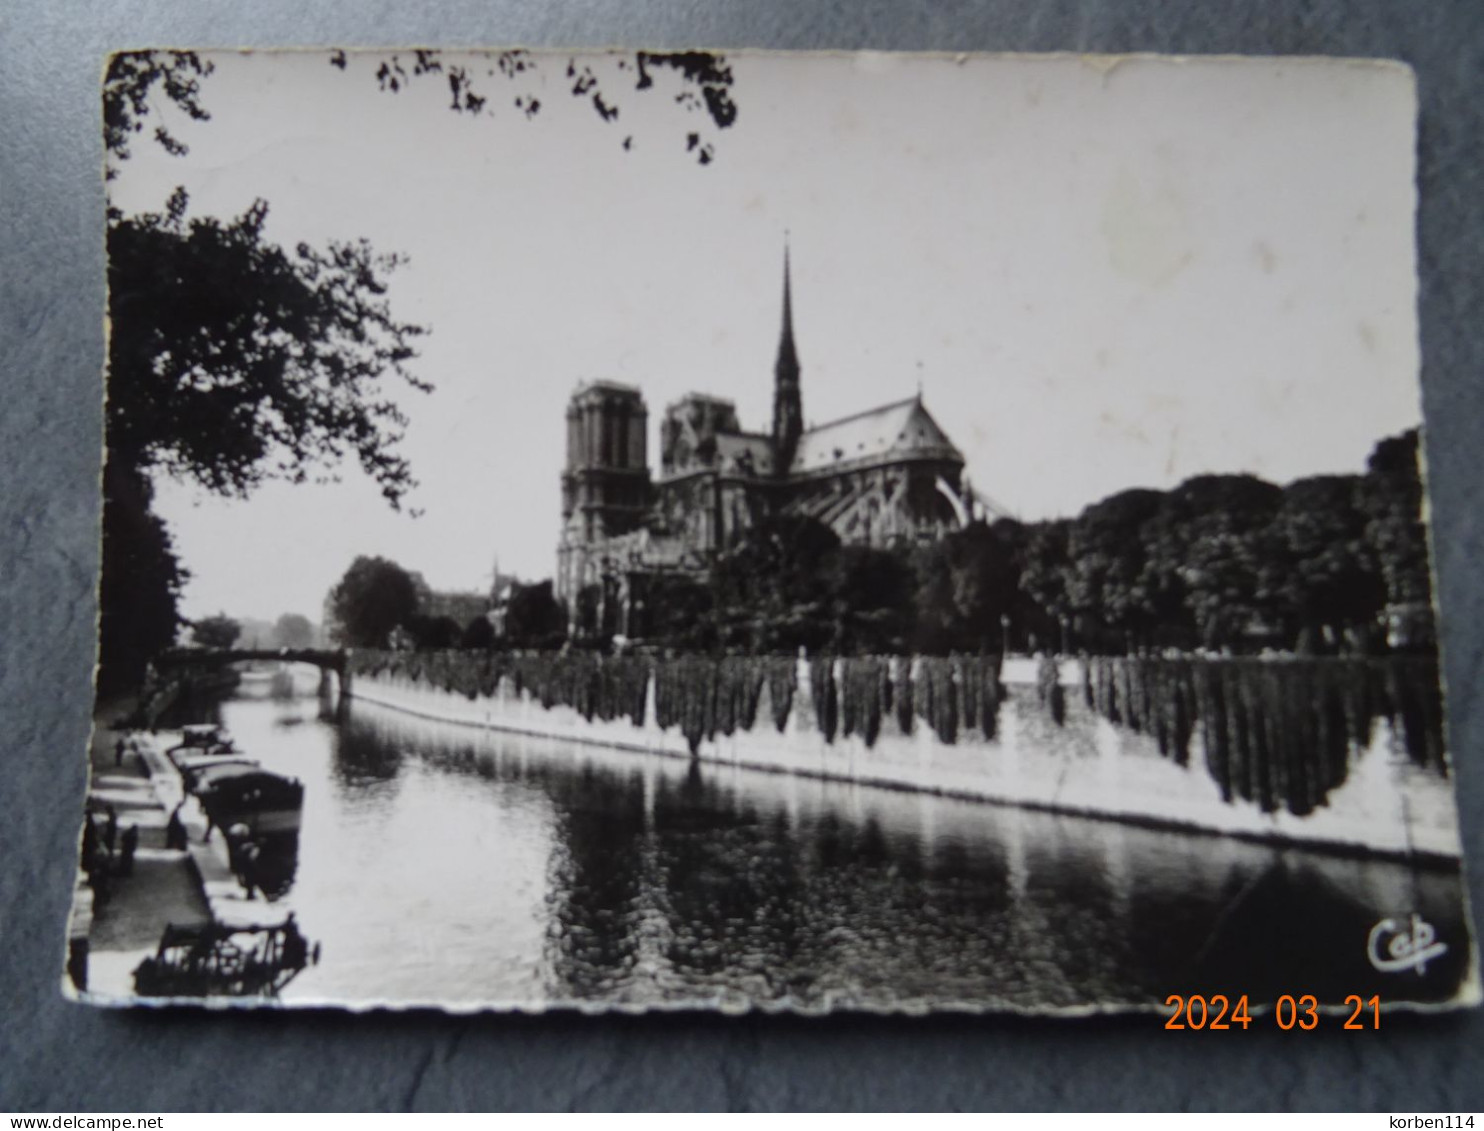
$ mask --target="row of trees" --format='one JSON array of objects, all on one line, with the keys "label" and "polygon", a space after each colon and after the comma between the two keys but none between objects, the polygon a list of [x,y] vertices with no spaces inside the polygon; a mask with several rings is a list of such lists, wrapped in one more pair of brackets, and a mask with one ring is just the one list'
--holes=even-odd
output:
[{"label": "row of trees", "polygon": [[1094,649],[1104,652],[1159,645],[1235,647],[1260,643],[1304,652],[1374,650],[1390,634],[1396,642],[1431,643],[1431,585],[1418,460],[1418,434],[1415,429],[1377,444],[1364,474],[1308,477],[1281,488],[1252,476],[1199,476],[1168,492],[1125,491],[1089,507],[1074,521],[1043,524],[1027,538],[1021,580],[1023,594]]},{"label": "row of trees", "polygon": [[507,604],[501,611],[501,633],[487,614],[475,616],[462,624],[447,615],[426,610],[417,576],[385,557],[358,556],[329,594],[330,636],[333,642],[351,648],[442,650],[454,648],[492,648],[503,641],[521,647],[551,647],[560,645],[566,638],[566,616],[554,597],[551,582],[514,586]]},{"label": "row of trees", "polygon": [[304,615],[293,613],[284,613],[274,622],[243,622],[224,613],[199,619],[191,623],[191,641],[198,647],[223,650],[238,646],[257,648],[308,648],[314,644],[316,633],[314,624]]},{"label": "row of trees", "polygon": [[[1075,518],[1034,523],[975,523],[930,546],[887,548],[843,545],[827,525],[791,516],[762,522],[705,574],[638,578],[625,596],[617,584],[585,588],[571,613],[577,643],[604,646],[615,622],[605,611],[627,601],[630,636],[685,651],[886,653],[1055,649],[1114,654],[1167,648],[1248,651],[1269,647],[1305,653],[1364,652],[1431,642],[1431,593],[1415,430],[1379,443],[1362,475],[1311,477],[1280,487],[1249,475],[1199,475],[1168,491],[1132,489],[1094,503]],[[362,648],[551,647],[564,643],[569,619],[546,583],[517,588],[495,626],[483,616],[465,625],[421,613],[412,575],[384,559],[360,558],[331,595],[341,643]]]},{"label": "row of trees", "polygon": [[643,636],[687,647],[777,651],[802,646],[846,652],[928,652],[1052,648],[1118,653],[1170,647],[1245,650],[1272,647],[1303,652],[1372,651],[1387,643],[1431,643],[1431,592],[1416,430],[1378,444],[1363,475],[1312,476],[1281,487],[1249,475],[1199,475],[1168,491],[1129,489],[1097,502],[1070,520],[976,523],[931,546],[901,549],[843,546],[827,527],[803,518],[763,523],[703,578],[675,577],[658,581],[643,595],[637,620]]}]

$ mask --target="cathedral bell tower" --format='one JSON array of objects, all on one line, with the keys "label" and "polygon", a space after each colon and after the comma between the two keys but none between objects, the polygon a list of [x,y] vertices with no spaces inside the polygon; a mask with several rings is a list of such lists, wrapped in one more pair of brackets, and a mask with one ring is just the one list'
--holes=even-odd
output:
[{"label": "cathedral bell tower", "polygon": [[772,436],[775,455],[774,462],[775,472],[781,479],[789,474],[803,428],[800,383],[800,367],[793,336],[789,252],[786,244],[785,251],[782,328],[775,367],[775,386]]},{"label": "cathedral bell tower", "polygon": [[561,478],[563,531],[558,550],[556,596],[571,608],[581,588],[597,580],[607,553],[606,540],[641,529],[651,503],[651,487],[646,453],[647,411],[639,389],[605,380],[581,384],[571,397],[567,413],[567,461]]}]

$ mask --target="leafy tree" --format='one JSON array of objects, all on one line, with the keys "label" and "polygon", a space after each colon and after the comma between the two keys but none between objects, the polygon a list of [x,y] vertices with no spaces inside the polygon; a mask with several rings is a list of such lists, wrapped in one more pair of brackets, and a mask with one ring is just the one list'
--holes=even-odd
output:
[{"label": "leafy tree", "polygon": [[[185,197],[177,191],[164,213],[112,219],[108,232],[111,322],[101,606],[100,686],[115,688],[138,682],[142,641],[167,647],[178,627],[178,596],[185,574],[174,560],[162,525],[149,511],[148,473],[161,470],[223,495],[242,496],[269,477],[302,482],[353,454],[395,508],[414,483],[407,463],[397,452],[406,418],[378,387],[387,372],[424,391],[428,388],[406,369],[419,328],[394,321],[387,306],[385,276],[401,262],[396,256],[376,256],[365,242],[317,251],[301,244],[291,255],[261,237],[267,209],[261,202],[228,225],[208,218],[185,222]],[[141,577],[140,535],[153,525],[155,580]],[[127,627],[135,642],[112,639]],[[126,517],[127,509],[143,505],[146,512]]]},{"label": "leafy tree", "polygon": [[408,630],[411,635],[414,647],[419,650],[448,650],[458,645],[462,632],[457,622],[450,616],[415,613],[405,623]]},{"label": "leafy tree", "polygon": [[1419,464],[1420,440],[1417,429],[1381,441],[1371,455],[1358,502],[1366,516],[1365,541],[1374,553],[1385,588],[1385,598],[1396,642],[1403,646],[1431,644],[1436,635],[1432,607],[1432,589],[1426,533],[1422,515],[1423,489]]},{"label": "leafy tree", "polygon": [[[611,52],[597,58],[568,56],[563,75],[570,96],[588,104],[603,123],[621,126],[624,94],[615,94],[616,88],[639,93],[656,89],[656,75],[669,71],[678,81],[671,93],[672,102],[685,112],[695,114],[700,125],[684,133],[685,148],[702,166],[710,164],[715,157],[714,143],[702,134],[705,129],[727,130],[736,120],[738,110],[731,96],[733,76],[724,56],[700,51],[658,52],[643,51],[632,54]],[[504,80],[517,86],[512,102],[515,111],[526,120],[536,118],[545,108],[532,80],[551,64],[526,49],[469,53],[470,64],[445,62],[441,52],[426,49],[388,54],[331,52],[330,64],[344,72],[355,59],[374,67],[374,77],[382,92],[396,94],[424,81],[444,84],[450,96],[449,110],[476,117],[496,115],[500,103],[489,92],[488,80]],[[624,131],[621,144],[624,152],[634,147],[634,134]]]},{"label": "leafy tree", "polygon": [[405,260],[395,255],[376,255],[365,241],[317,250],[301,243],[291,254],[263,239],[268,206],[260,201],[229,224],[210,218],[185,219],[185,195],[178,190],[164,211],[113,221],[108,234],[111,320],[108,437],[111,457],[138,471],[159,469],[223,495],[242,496],[270,477],[302,482],[352,455],[395,507],[414,483],[407,463],[396,451],[407,419],[382,388],[386,376],[429,392],[407,367],[422,328],[393,319],[386,299],[388,275]]},{"label": "leafy tree", "polygon": [[[601,122],[620,128],[622,150],[632,150],[636,136],[624,128],[624,95],[655,91],[650,97],[667,95],[681,112],[694,116],[694,125],[683,133],[684,148],[704,167],[715,159],[715,145],[708,133],[731,128],[738,116],[732,71],[723,54],[693,51],[611,53],[594,58],[567,57],[563,76],[569,96],[588,104]],[[407,52],[329,52],[329,64],[343,72],[364,62],[382,93],[397,94],[424,82],[444,85],[452,112],[475,117],[493,117],[504,103],[489,92],[489,80],[502,80],[516,87],[510,104],[521,119],[535,119],[545,108],[532,80],[551,65],[535,54],[524,49],[463,53],[468,63],[445,62],[442,52],[426,49]],[[180,113],[198,122],[211,119],[201,99],[201,84],[215,69],[210,61],[191,51],[125,51],[111,56],[103,92],[105,143],[110,154],[120,161],[130,155],[129,142],[146,128],[157,92]],[[154,113],[153,139],[171,154],[184,155],[189,149]],[[665,72],[676,80],[667,89],[656,80]]]},{"label": "leafy tree", "polygon": [[1014,649],[1026,650],[1030,648],[1032,635],[1040,642],[1048,642],[1059,638],[1059,624],[1028,591],[1025,581],[1039,524],[1025,524],[1016,519],[1000,518],[989,526],[998,539],[1007,573],[1003,578],[1007,607],[1001,611],[995,646],[1007,651]]},{"label": "leafy tree", "polygon": [[912,595],[912,650],[932,654],[942,654],[952,650],[960,613],[955,600],[953,571],[945,544],[941,543],[922,549],[914,555],[914,591]]},{"label": "leafy tree", "polygon": [[713,585],[724,604],[748,604],[762,600],[782,603],[818,597],[822,591],[821,564],[841,545],[838,536],[824,523],[808,517],[785,515],[767,518],[745,531],[736,546],[718,559],[712,575]]},{"label": "leafy tree", "polygon": [[[215,70],[210,62],[202,60],[196,52],[121,52],[110,58],[103,89],[104,143],[111,162],[107,174],[111,180],[117,173],[117,163],[131,156],[129,143],[133,136],[142,132],[151,113],[153,91],[158,87],[168,102],[194,121],[206,121],[211,117],[200,101],[200,81]],[[188,147],[170,132],[156,114],[155,141],[169,153],[179,156],[188,153]]]},{"label": "leafy tree", "polygon": [[1017,583],[1023,566],[1025,535],[1024,526],[1013,520],[1001,519],[981,530],[978,523],[956,534],[952,543],[968,551],[959,570],[955,601],[964,612],[971,635],[963,644],[964,648],[987,650],[1003,646],[1003,624],[1018,612]]},{"label": "leafy tree", "polygon": [[905,555],[891,550],[861,546],[842,546],[829,557],[825,573],[834,625],[833,650],[840,652],[901,652],[911,631],[915,578]]},{"label": "leafy tree", "polygon": [[297,649],[308,648],[313,644],[315,633],[313,623],[301,614],[285,613],[280,616],[275,623],[273,637],[278,647]]},{"label": "leafy tree", "polygon": [[1131,488],[1088,506],[1071,526],[1069,537],[1068,603],[1088,631],[1111,630],[1111,639],[1126,644],[1144,639],[1157,622],[1157,613],[1145,584],[1147,550],[1142,530],[1166,502],[1164,493],[1153,490]]},{"label": "leafy tree", "polygon": [[1069,545],[1072,524],[1070,520],[1058,519],[1029,525],[1026,529],[1025,555],[1018,586],[1034,608],[1036,615],[1027,626],[1027,644],[1032,650],[1049,649],[1057,650],[1075,645],[1067,636],[1073,610],[1069,589],[1069,578],[1072,568]]},{"label": "leafy tree", "polygon": [[917,555],[916,648],[932,653],[958,649],[972,651],[996,649],[1001,645],[1002,617],[1007,617],[1014,606],[1020,572],[1022,529],[1018,523],[998,522],[992,527],[980,521],[954,532]]},{"label": "leafy tree", "polygon": [[218,615],[193,622],[192,629],[194,642],[203,648],[222,649],[230,649],[236,642],[241,634],[241,624],[236,620],[223,614]]},{"label": "leafy tree", "polygon": [[416,587],[411,575],[394,562],[378,557],[358,556],[331,592],[330,605],[335,624],[331,634],[335,642],[351,647],[386,648],[393,629],[408,626],[417,612],[418,603]]},{"label": "leafy tree", "polygon": [[713,563],[711,578],[719,642],[756,651],[791,650],[800,646],[818,650],[837,636],[825,566],[840,547],[840,539],[826,524],[806,516],[783,516],[769,517],[746,531],[736,546]]},{"label": "leafy tree", "polygon": [[637,623],[634,635],[663,641],[677,647],[707,649],[715,644],[715,627],[712,589],[701,582],[685,575],[662,575],[648,580],[637,604]]},{"label": "leafy tree", "polygon": [[1164,588],[1183,587],[1186,609],[1202,643],[1211,648],[1235,644],[1251,630],[1279,619],[1281,599],[1272,585],[1271,563],[1278,557],[1272,522],[1284,496],[1280,488],[1252,475],[1208,475],[1191,478],[1168,493],[1156,519],[1146,528],[1155,531],[1148,544],[1152,570]]},{"label": "leafy tree", "polygon": [[476,616],[468,622],[459,637],[458,644],[460,648],[472,650],[490,650],[496,645],[496,639],[493,626],[487,616]]},{"label": "leafy tree", "polygon": [[1373,549],[1366,541],[1367,516],[1361,505],[1362,481],[1356,476],[1318,476],[1295,481],[1284,488],[1282,503],[1273,521],[1281,555],[1275,586],[1280,592],[1289,637],[1302,652],[1318,650],[1327,633],[1334,640],[1348,633],[1353,635],[1375,624],[1385,600],[1385,589]]},{"label": "leafy tree", "polygon": [[[149,655],[172,642],[179,624],[178,597],[184,577],[163,526],[151,510],[150,472],[165,472],[223,495],[242,496],[269,477],[301,482],[353,455],[395,507],[414,484],[407,463],[396,451],[406,421],[380,385],[388,373],[419,390],[428,388],[407,370],[421,328],[394,320],[387,305],[387,277],[403,260],[375,254],[365,242],[283,250],[263,237],[268,206],[260,201],[234,221],[187,217],[187,196],[178,189],[161,212],[129,217],[109,208],[110,340],[100,636],[100,688],[116,689],[138,683]],[[160,98],[193,121],[208,120],[200,85],[213,67],[190,51],[116,54],[110,61],[102,96],[110,178],[130,155],[130,142],[153,122],[155,142],[176,156],[188,151],[157,112]]]},{"label": "leafy tree", "polygon": [[565,635],[566,619],[560,603],[555,600],[551,580],[533,584],[515,586],[511,595],[506,615],[506,636],[513,645],[531,647],[552,643]]},{"label": "leafy tree", "polygon": [[110,459],[105,466],[102,556],[100,588],[100,643],[98,685],[101,694],[114,694],[141,683],[151,657],[174,645],[181,622],[177,612],[181,588],[189,575],[178,561],[168,529],[151,510],[152,489],[147,479],[124,471]]}]

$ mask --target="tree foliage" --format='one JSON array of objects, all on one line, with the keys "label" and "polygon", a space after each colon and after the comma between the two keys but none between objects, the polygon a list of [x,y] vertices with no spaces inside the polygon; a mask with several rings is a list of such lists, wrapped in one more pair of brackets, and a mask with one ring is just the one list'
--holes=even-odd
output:
[{"label": "tree foliage", "polygon": [[387,276],[405,260],[397,255],[377,255],[365,241],[286,251],[263,238],[268,205],[260,201],[229,223],[206,217],[185,220],[185,196],[178,189],[164,212],[117,219],[108,235],[111,321],[108,440],[112,455],[131,468],[161,470],[224,495],[242,496],[271,477],[301,482],[353,456],[395,507],[414,483],[408,463],[397,451],[407,419],[384,388],[388,376],[424,392],[431,389],[407,368],[422,328],[395,320],[387,300]]},{"label": "tree foliage", "polygon": [[[778,515],[750,528],[704,572],[630,577],[628,631],[647,643],[685,651],[791,653],[801,646],[819,655],[990,653],[1008,650],[1146,654],[1170,647],[1250,651],[1273,646],[1303,652],[1369,652],[1383,645],[1406,649],[1432,644],[1415,435],[1380,444],[1365,475],[1319,475],[1279,487],[1249,475],[1199,475],[1167,491],[1125,490],[1089,506],[1075,518],[1025,524],[1010,520],[973,523],[929,545],[847,546],[815,519]],[[506,610],[506,644],[547,647],[563,640],[564,617],[548,582],[517,588]],[[579,592],[572,611],[578,641],[595,644],[609,637],[619,619],[620,587],[610,579]],[[460,646],[483,647],[483,635],[470,632]],[[408,647],[432,638],[420,631],[406,634]],[[437,638],[452,646],[454,625]]]},{"label": "tree foliage", "polygon": [[902,652],[910,639],[912,626],[911,610],[916,580],[906,555],[886,549],[864,546],[841,546],[830,554],[824,572],[828,615],[833,624],[831,650],[842,652]]},{"label": "tree foliage", "polygon": [[1205,475],[1186,480],[1166,496],[1150,546],[1153,569],[1165,589],[1172,574],[1178,580],[1188,617],[1204,645],[1217,648],[1232,643],[1244,632],[1261,623],[1270,623],[1277,613],[1272,572],[1277,560],[1271,525],[1282,499],[1281,489],[1252,475]]},{"label": "tree foliage", "polygon": [[463,632],[456,620],[446,614],[434,615],[415,613],[404,623],[413,641],[413,647],[419,650],[446,650],[459,646]]},{"label": "tree foliage", "polygon": [[981,521],[953,533],[918,555],[916,603],[915,650],[938,654],[955,648],[975,651],[1001,647],[1002,618],[1011,615],[1020,572],[1022,529],[1018,523],[1002,521],[991,526]]},{"label": "tree foliage", "polygon": [[645,638],[663,640],[677,647],[695,650],[707,650],[714,646],[715,627],[713,613],[714,602],[711,588],[702,580],[682,574],[660,574],[644,580],[638,598],[638,606],[634,613],[631,634]]},{"label": "tree foliage", "polygon": [[195,621],[192,625],[193,640],[199,647],[215,649],[230,649],[238,640],[243,630],[240,622],[222,613]]},{"label": "tree foliage", "polygon": [[305,616],[294,613],[285,613],[278,617],[273,629],[273,638],[277,646],[282,648],[301,649],[310,647],[314,642],[315,631],[313,623]]},{"label": "tree foliage", "polygon": [[735,547],[719,557],[710,570],[716,640],[720,644],[755,651],[785,651],[800,647],[821,648],[835,635],[835,616],[830,604],[829,566],[840,546],[840,540],[827,525],[806,516],[779,516],[766,519],[747,531]]},{"label": "tree foliage", "polygon": [[[150,473],[162,471],[223,495],[241,496],[271,477],[297,482],[329,474],[344,458],[355,458],[395,507],[415,483],[397,448],[407,421],[386,389],[388,375],[415,389],[428,389],[408,369],[421,328],[395,320],[387,303],[387,276],[404,261],[396,255],[377,255],[365,241],[283,250],[264,236],[268,207],[260,200],[236,219],[187,218],[187,195],[178,188],[160,212],[127,217],[111,206],[108,213],[110,339],[100,638],[100,687],[117,688],[139,682],[149,655],[175,640],[181,586],[185,578],[162,522],[151,512]],[[131,141],[153,124],[153,139],[173,156],[187,153],[187,145],[170,130],[164,108],[199,123],[209,119],[201,89],[213,66],[193,52],[129,52],[112,56],[104,79],[103,114],[110,179],[130,156]]]},{"label": "tree foliage", "polygon": [[1302,652],[1318,650],[1326,627],[1365,624],[1387,600],[1375,547],[1367,540],[1363,482],[1352,476],[1319,476],[1294,481],[1284,489],[1283,500],[1274,521],[1275,549],[1279,557],[1277,595],[1286,615],[1287,627]]},{"label": "tree foliage", "polygon": [[465,649],[485,650],[493,648],[497,642],[493,626],[487,616],[476,616],[469,621],[460,634],[458,646]]},{"label": "tree foliage", "polygon": [[[733,74],[724,56],[695,50],[672,52],[611,52],[595,57],[569,56],[559,82],[570,96],[588,104],[601,122],[616,125],[626,121],[623,111],[625,95],[658,89],[655,76],[667,71],[676,77],[672,100],[682,111],[696,115],[697,125],[684,133],[685,148],[703,167],[715,159],[715,145],[703,131],[728,129],[739,113],[732,98]],[[374,51],[363,53],[331,52],[330,64],[343,71],[364,57],[372,67],[379,90],[395,95],[423,82],[441,83],[446,87],[452,112],[478,117],[496,115],[501,102],[490,91],[489,82],[505,82],[513,86],[512,107],[521,118],[534,119],[545,110],[538,79],[549,72],[550,62],[525,49],[467,53],[467,63],[446,62],[440,51],[424,49],[388,54]],[[624,130],[621,145],[626,152],[634,146],[635,136]]]},{"label": "tree foliage", "polygon": [[330,592],[330,608],[334,622],[331,635],[336,642],[349,647],[385,648],[394,629],[408,627],[418,611],[418,596],[414,580],[408,572],[394,562],[378,557],[358,556]]},{"label": "tree foliage", "polygon": [[753,529],[711,569],[712,604],[695,610],[696,624],[676,642],[764,651],[806,647],[850,653],[903,650],[934,654],[1020,648],[1120,653],[1172,647],[1249,651],[1268,646],[1303,651],[1370,651],[1387,638],[1394,647],[1422,647],[1433,640],[1416,432],[1379,443],[1364,475],[1319,475],[1282,488],[1251,475],[1196,475],[1170,490],[1128,489],[1087,506],[1077,517],[1034,523],[975,523],[919,549],[840,546],[828,529],[804,519],[770,520]]},{"label": "tree foliage", "polygon": [[1379,442],[1364,475],[1316,476],[1279,487],[1250,475],[1199,475],[1166,492],[1126,491],[1088,507],[1075,519],[1037,524],[1030,532],[1019,588],[1043,610],[1072,628],[1075,646],[1105,651],[1168,645],[1242,649],[1267,644],[1307,651],[1372,649],[1389,621],[1406,620],[1406,631],[1390,633],[1400,645],[1431,642],[1431,593],[1415,430]]},{"label": "tree foliage", "polygon": [[535,646],[552,643],[565,635],[566,619],[561,606],[554,597],[552,584],[549,580],[535,584],[514,586],[506,612],[506,636],[510,643],[519,646]]},{"label": "tree foliage", "polygon": [[1067,552],[1073,567],[1068,571],[1067,602],[1074,614],[1083,619],[1096,618],[1114,632],[1140,634],[1148,629],[1156,614],[1146,589],[1148,548],[1137,532],[1158,514],[1167,500],[1160,491],[1133,489],[1116,494],[1086,508],[1070,530]]},{"label": "tree foliage", "polygon": [[819,600],[824,592],[822,568],[827,558],[840,547],[840,538],[825,524],[805,516],[780,516],[763,520],[746,532],[736,546],[718,560],[711,577],[720,605],[758,606],[767,605],[782,607]]},{"label": "tree foliage", "polygon": [[131,157],[130,140],[145,129],[146,119],[155,117],[154,140],[169,153],[178,156],[188,153],[188,147],[165,127],[153,105],[154,95],[157,88],[168,103],[194,121],[205,121],[211,118],[201,101],[201,80],[213,73],[213,65],[192,51],[167,52],[119,52],[110,57],[104,80],[103,95],[104,143],[111,162],[107,174],[110,180],[117,174],[116,163]]},{"label": "tree foliage", "polygon": [[1044,614],[1040,633],[1029,628],[1026,640],[1028,646],[1057,649],[1066,646],[1065,635],[1072,616],[1072,605],[1068,590],[1069,573],[1072,567],[1069,548],[1072,520],[1058,519],[1032,525],[1027,529],[1025,558],[1019,587],[1032,607]]},{"label": "tree foliage", "polygon": [[151,509],[152,491],[148,480],[109,461],[105,464],[104,485],[102,558],[100,578],[100,641],[98,687],[100,694],[112,694],[140,684],[154,655],[173,646],[180,626],[177,609],[181,590],[189,575],[177,559],[169,531]]},{"label": "tree foliage", "polygon": [[1365,538],[1377,553],[1388,601],[1397,605],[1430,603],[1431,579],[1422,511],[1423,489],[1419,466],[1419,436],[1415,430],[1380,442],[1368,461],[1368,473],[1361,486],[1360,506],[1366,517]]}]

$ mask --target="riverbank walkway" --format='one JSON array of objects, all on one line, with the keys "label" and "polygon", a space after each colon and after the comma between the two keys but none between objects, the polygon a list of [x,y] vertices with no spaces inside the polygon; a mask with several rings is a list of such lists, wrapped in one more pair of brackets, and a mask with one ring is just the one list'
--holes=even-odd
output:
[{"label": "riverbank walkway", "polygon": [[[278,900],[269,914],[265,900],[248,896],[230,867],[225,838],[219,831],[207,842],[205,817],[197,803],[185,803],[180,777],[164,751],[180,739],[177,731],[155,733],[115,728],[111,721],[126,715],[129,704],[116,701],[99,708],[90,749],[90,782],[86,809],[103,825],[110,807],[117,819],[113,866],[95,890],[80,871],[68,941],[75,954],[68,970],[81,971],[75,955],[78,939],[86,939],[85,984],[73,986],[101,999],[126,999],[134,997],[133,972],[145,958],[156,953],[166,926],[200,927],[214,922],[233,927],[257,927],[266,919],[282,920],[291,908],[286,900]],[[186,833],[186,848],[166,848],[168,817],[177,810]],[[125,831],[137,829],[138,843],[128,875],[122,874],[120,845]]]},{"label": "riverbank walkway", "polygon": [[[100,707],[90,747],[90,780],[86,810],[104,821],[110,806],[117,817],[114,863],[105,881],[89,894],[85,877],[80,876],[72,932],[80,928],[77,903],[91,902],[91,923],[86,925],[87,951],[86,991],[106,998],[133,995],[132,970],[146,957],[155,952],[166,925],[201,926],[213,920],[189,851],[164,847],[169,811],[160,798],[143,753],[128,743],[134,732],[113,729],[109,721],[123,715],[126,704],[114,703]],[[120,874],[121,843],[126,830],[138,829],[138,846],[129,875]],[[127,744],[120,761],[116,751],[120,740]]]}]

